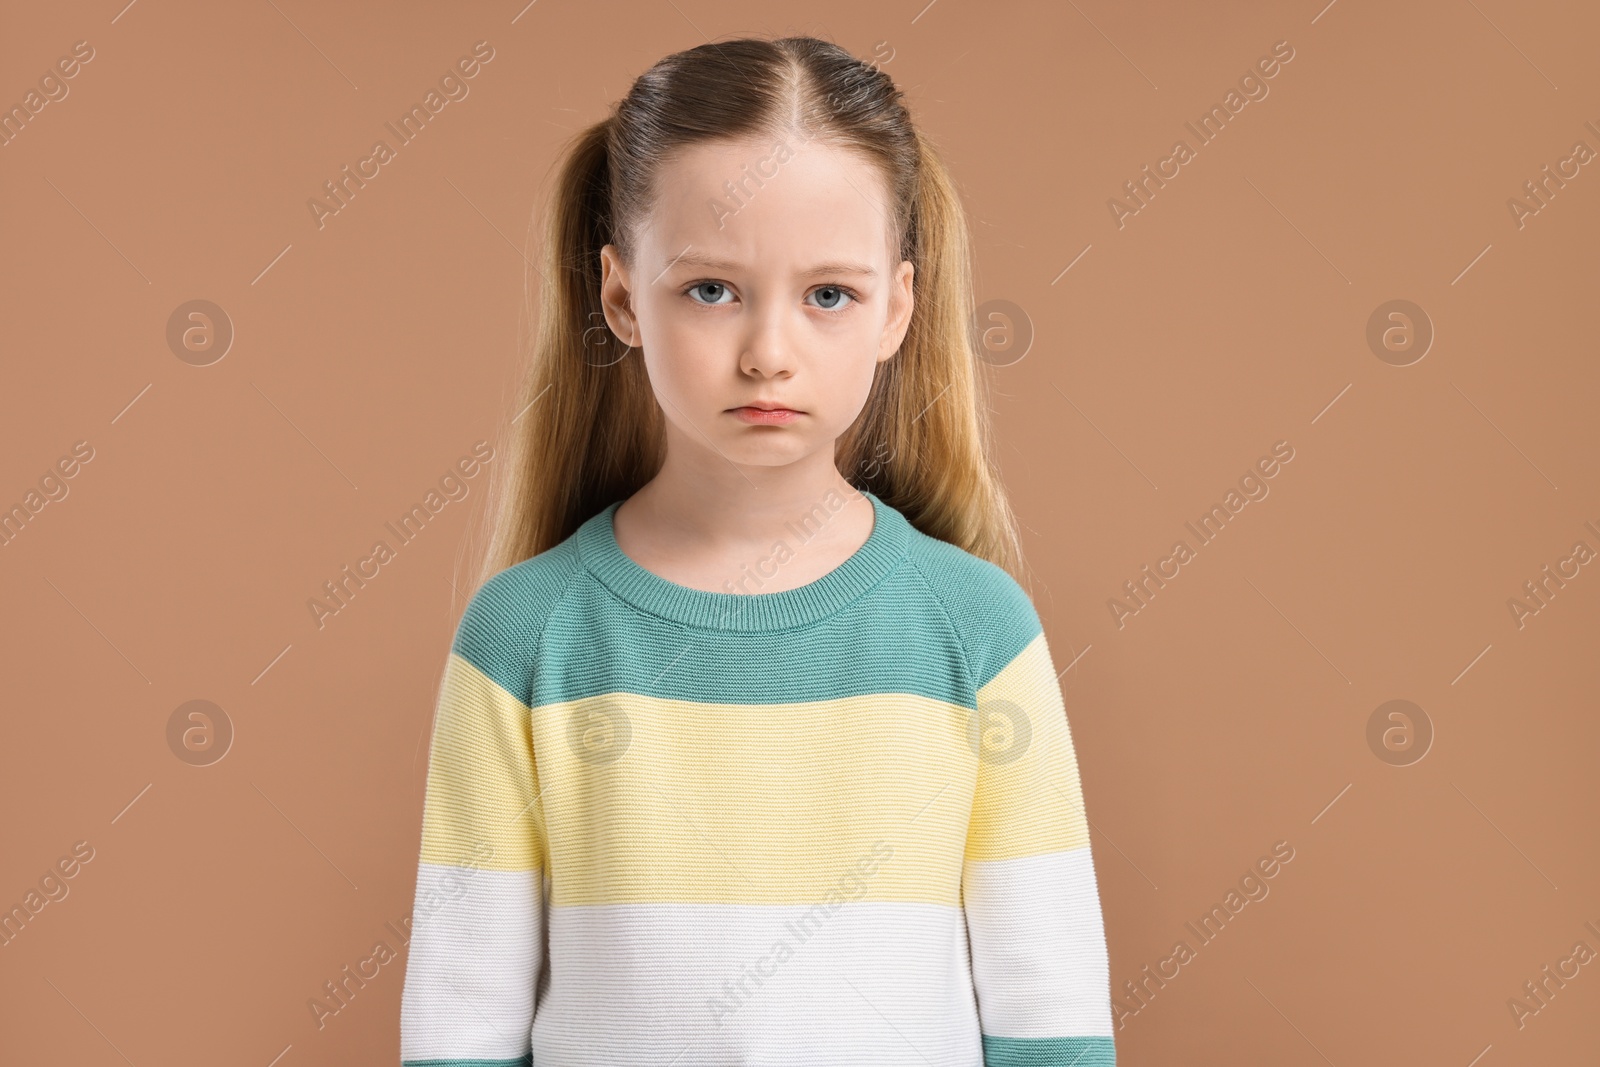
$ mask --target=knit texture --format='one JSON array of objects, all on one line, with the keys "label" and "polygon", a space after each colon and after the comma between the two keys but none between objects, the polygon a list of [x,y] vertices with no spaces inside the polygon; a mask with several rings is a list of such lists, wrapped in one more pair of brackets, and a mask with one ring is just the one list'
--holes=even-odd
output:
[{"label": "knit texture", "polygon": [[[1079,775],[1057,676],[1038,615],[1024,590],[1001,568],[921,532],[870,491],[876,520],[867,542],[833,572],[800,588],[757,594],[694,590],[657,576],[621,552],[613,533],[614,502],[559,545],[493,576],[469,601],[447,659],[433,726],[415,901],[401,1013],[401,1056],[404,1067],[792,1065],[796,1067],[1114,1067],[1108,959]],[[830,512],[822,506],[789,539],[800,543]]]}]

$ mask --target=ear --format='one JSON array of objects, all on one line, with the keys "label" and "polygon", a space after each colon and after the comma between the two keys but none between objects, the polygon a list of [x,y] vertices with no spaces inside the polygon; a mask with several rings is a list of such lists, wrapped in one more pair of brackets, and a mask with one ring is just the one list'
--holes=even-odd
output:
[{"label": "ear", "polygon": [[914,265],[909,261],[902,261],[895,272],[889,288],[889,312],[881,338],[877,361],[885,362],[897,353],[909,328],[909,324],[915,304],[914,284]]},{"label": "ear", "polygon": [[637,347],[639,343],[637,321],[632,313],[630,299],[632,288],[626,267],[617,248],[610,243],[601,248],[602,277],[600,294],[603,312],[607,324],[615,336],[625,345]]}]

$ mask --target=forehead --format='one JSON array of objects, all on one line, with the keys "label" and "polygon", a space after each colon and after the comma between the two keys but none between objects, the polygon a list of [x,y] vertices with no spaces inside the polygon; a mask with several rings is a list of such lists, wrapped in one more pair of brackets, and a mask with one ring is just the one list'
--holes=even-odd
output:
[{"label": "forehead", "polygon": [[859,154],[830,145],[803,141],[798,133],[734,141],[704,142],[680,149],[663,166],[657,177],[655,209],[641,224],[641,253],[663,265],[688,249],[762,268],[805,267],[816,261],[856,259],[879,265],[887,263],[893,215],[885,179],[878,167]]}]

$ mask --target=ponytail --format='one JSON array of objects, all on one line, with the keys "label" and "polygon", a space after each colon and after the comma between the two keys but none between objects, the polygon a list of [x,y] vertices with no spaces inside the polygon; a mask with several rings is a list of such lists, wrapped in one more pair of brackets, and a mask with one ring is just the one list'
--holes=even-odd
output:
[{"label": "ponytail", "polygon": [[614,120],[609,118],[589,126],[574,139],[556,174],[544,223],[537,305],[532,276],[528,277],[526,312],[538,320],[533,342],[527,347],[526,374],[509,413],[511,452],[497,469],[492,491],[494,506],[486,517],[489,548],[477,574],[479,581],[560,543],[586,519],[612,502],[630,495],[656,474],[664,457],[664,424],[639,352],[622,343],[606,326],[600,299],[602,246],[612,241],[609,145]]},{"label": "ponytail", "polygon": [[901,512],[922,531],[999,565],[1020,580],[1021,554],[1013,518],[991,452],[987,379],[977,373],[977,344],[968,230],[958,191],[935,145],[917,130],[915,178],[903,255],[913,263],[914,312],[898,354],[878,367],[878,378],[859,419],[840,440],[835,459],[843,477],[859,488],[868,489]]}]

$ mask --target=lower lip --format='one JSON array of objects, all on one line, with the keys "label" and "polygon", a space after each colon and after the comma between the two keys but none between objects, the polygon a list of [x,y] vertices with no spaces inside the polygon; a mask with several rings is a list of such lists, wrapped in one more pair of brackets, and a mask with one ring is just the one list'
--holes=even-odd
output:
[{"label": "lower lip", "polygon": [[766,410],[748,407],[741,407],[732,411],[743,422],[754,425],[780,425],[787,424],[798,418],[802,413],[787,409]]}]

